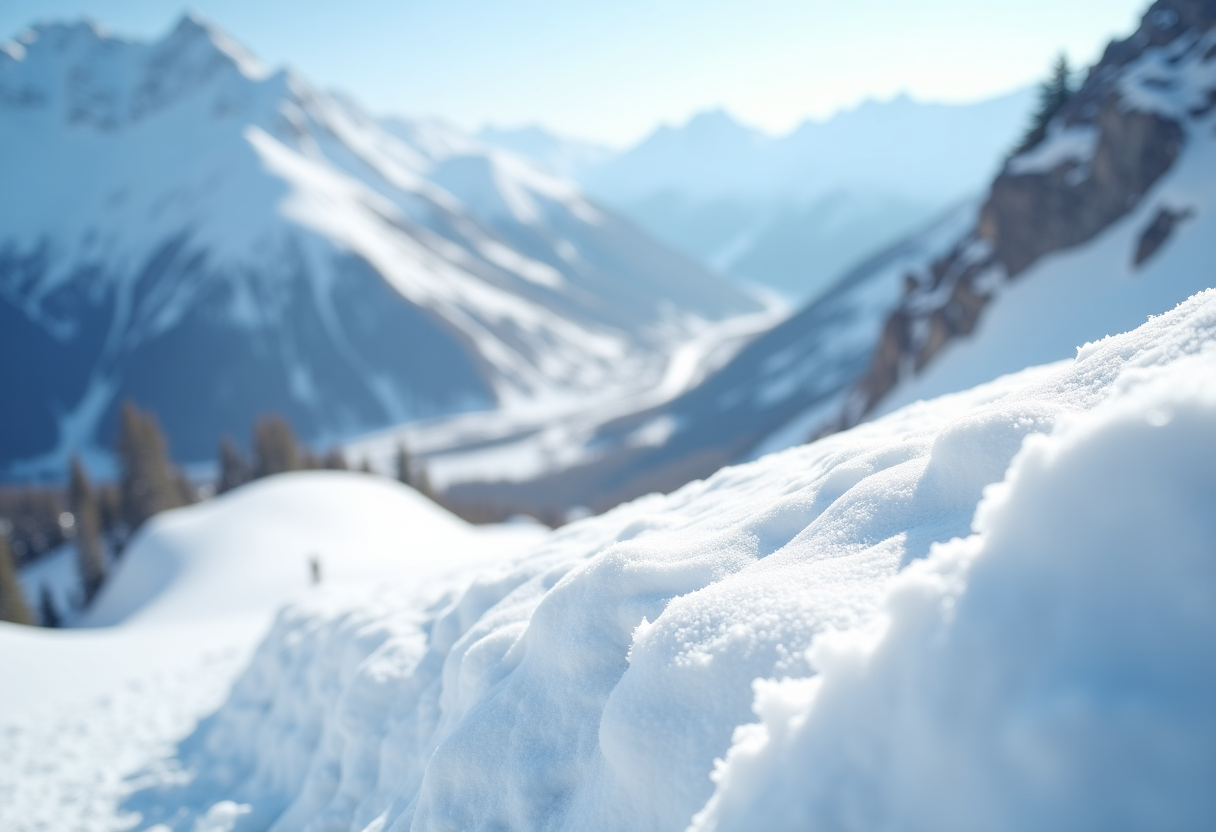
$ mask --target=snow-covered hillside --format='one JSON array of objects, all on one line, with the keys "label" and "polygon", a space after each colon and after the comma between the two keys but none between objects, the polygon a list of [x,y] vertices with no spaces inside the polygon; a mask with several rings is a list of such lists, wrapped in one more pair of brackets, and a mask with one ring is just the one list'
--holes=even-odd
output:
[{"label": "snow-covered hillside", "polygon": [[486,140],[530,156],[542,164],[570,173],[592,196],[618,210],[661,239],[698,258],[704,264],[745,283],[766,287],[796,302],[808,302],[855,263],[919,227],[958,202],[981,191],[1023,127],[1033,103],[1033,92],[1024,90],[973,105],[943,105],[915,101],[903,96],[884,102],[869,102],[821,122],[807,121],[786,136],[775,138],[743,125],[723,111],[701,113],[679,128],[663,127],[634,148],[612,155],[533,130],[483,133]]},{"label": "snow-covered hillside", "polygon": [[[177,746],[151,746],[141,768],[92,805],[91,828],[270,830],[580,830],[891,829],[1202,829],[1216,823],[1216,732],[1216,563],[1211,556],[1216,529],[1216,291],[1208,291],[1130,332],[1086,345],[1066,364],[1028,371],[900,411],[812,444],[726,470],[665,497],[649,497],[561,529],[436,604],[389,592],[372,601],[323,596],[284,611],[222,707]],[[20,730],[2,787],[31,813],[0,815],[7,829],[79,827],[80,803],[23,800],[61,772]]]},{"label": "snow-covered hillside", "polygon": [[414,418],[618,387],[633,390],[663,378],[670,350],[708,323],[758,308],[751,299],[586,200],[572,184],[511,155],[434,124],[378,123],[345,98],[320,93],[292,71],[269,72],[217,28],[188,15],[161,42],[145,43],[117,39],[91,24],[37,26],[0,48],[0,185],[9,196],[0,212],[0,385],[22,391],[23,406],[0,415],[0,469],[15,476],[58,470],[69,451],[110,444],[116,401],[128,396],[157,411],[180,458],[210,458],[221,431],[244,436],[257,413],[283,411],[311,441],[330,440]]}]

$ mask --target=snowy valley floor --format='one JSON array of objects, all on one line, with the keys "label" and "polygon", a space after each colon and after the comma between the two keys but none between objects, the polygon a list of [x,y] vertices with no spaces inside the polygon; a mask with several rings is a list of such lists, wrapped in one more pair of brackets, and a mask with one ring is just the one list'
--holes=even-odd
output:
[{"label": "snowy valley floor", "polygon": [[[1083,347],[1074,361],[1012,375],[969,391],[910,406],[848,432],[723,471],[666,497],[648,497],[549,534],[526,527],[475,530],[430,509],[407,490],[357,477],[285,477],[158,520],[109,585],[92,621],[114,629],[49,635],[0,629],[0,662],[35,675],[1,695],[0,829],[312,830],[848,830],[1205,829],[1216,827],[1216,460],[1216,291],[1207,291],[1134,331]],[[143,672],[117,688],[75,691],[82,706],[44,699],[66,683],[41,666],[90,653],[91,638]],[[324,592],[307,589],[303,562],[316,549],[333,573]],[[209,632],[171,660],[153,646],[194,625]],[[238,626],[293,598],[248,660],[258,626]]]}]

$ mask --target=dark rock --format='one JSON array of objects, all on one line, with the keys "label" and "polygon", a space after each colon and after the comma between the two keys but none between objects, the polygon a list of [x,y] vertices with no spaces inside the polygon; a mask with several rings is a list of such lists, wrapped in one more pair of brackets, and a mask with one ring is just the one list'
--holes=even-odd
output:
[{"label": "dark rock", "polygon": [[1134,265],[1138,268],[1159,250],[1162,245],[1167,241],[1175,228],[1180,222],[1188,218],[1194,213],[1190,210],[1176,211],[1166,208],[1161,208],[1153,219],[1141,234],[1134,258]]}]

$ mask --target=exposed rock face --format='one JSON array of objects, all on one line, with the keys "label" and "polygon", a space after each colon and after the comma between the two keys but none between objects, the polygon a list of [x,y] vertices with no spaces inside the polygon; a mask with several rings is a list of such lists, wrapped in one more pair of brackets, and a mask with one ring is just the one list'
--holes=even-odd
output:
[{"label": "exposed rock face", "polygon": [[992,244],[995,261],[1003,265],[1009,277],[1015,277],[1045,254],[1086,242],[1131,209],[1150,186],[1172,165],[1180,150],[1183,134],[1180,124],[1155,114],[1126,110],[1115,92],[1104,101],[1098,120],[1098,141],[1089,167],[1071,159],[1044,173],[1017,174],[1006,171],[996,178],[982,213],[978,235]]},{"label": "exposed rock face", "polygon": [[[1109,45],[1101,61],[1090,70],[1084,84],[1052,120],[1045,142],[1010,159],[991,187],[975,229],[922,272],[907,275],[905,300],[890,315],[868,371],[857,384],[858,405],[842,413],[823,432],[850,426],[873,407],[911,369],[922,370],[951,339],[971,333],[1001,280],[1016,278],[1045,255],[1085,243],[1131,211],[1178,158],[1187,133],[1177,114],[1160,112],[1136,99],[1136,86],[1169,90],[1177,81],[1165,75],[1128,79],[1126,70],[1152,49],[1165,49],[1173,66],[1185,60],[1207,61],[1215,47],[1204,36],[1216,26],[1216,0],[1160,0],[1151,7],[1134,36]],[[1167,237],[1180,216],[1162,217],[1144,232],[1135,262],[1144,262]],[[1207,101],[1215,100],[1216,91],[1208,90]],[[1202,107],[1186,114],[1201,115]]]}]

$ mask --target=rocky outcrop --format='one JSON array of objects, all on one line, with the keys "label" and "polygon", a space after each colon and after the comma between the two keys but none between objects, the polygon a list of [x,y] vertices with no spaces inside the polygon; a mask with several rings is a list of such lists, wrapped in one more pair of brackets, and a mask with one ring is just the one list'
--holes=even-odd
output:
[{"label": "rocky outcrop", "polygon": [[[1136,88],[1167,89],[1177,83],[1165,74],[1128,78],[1128,70],[1151,50],[1162,50],[1166,65],[1212,61],[1216,48],[1205,36],[1216,26],[1216,0],[1160,0],[1150,8],[1134,36],[1111,44],[1079,89],[1050,122],[1045,141],[1009,159],[992,184],[977,224],[964,238],[920,272],[907,274],[904,300],[890,314],[870,366],[856,386],[856,403],[819,432],[848,427],[870,411],[902,378],[925,367],[950,340],[972,333],[990,299],[1003,281],[1016,278],[1047,254],[1086,243],[1132,210],[1179,157],[1186,135],[1183,118],[1202,114],[1202,108],[1179,114],[1145,106]],[[1137,266],[1154,253],[1182,216],[1166,212],[1143,232],[1136,256]],[[1206,101],[1216,100],[1216,91],[1208,89]]]},{"label": "rocky outcrop", "polygon": [[1157,114],[1128,110],[1115,91],[1103,103],[1097,121],[1098,140],[1091,161],[1068,160],[1046,172],[1019,174],[1006,170],[994,181],[978,227],[978,237],[992,243],[994,260],[1003,266],[1008,276],[1014,278],[1045,254],[1084,243],[1131,210],[1154,182],[1172,165],[1180,150],[1184,132],[1178,123]]}]

